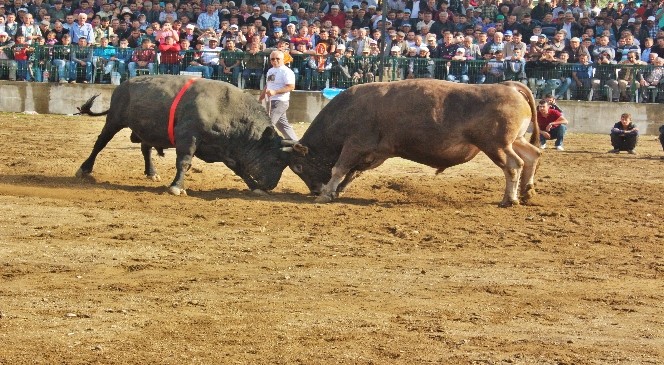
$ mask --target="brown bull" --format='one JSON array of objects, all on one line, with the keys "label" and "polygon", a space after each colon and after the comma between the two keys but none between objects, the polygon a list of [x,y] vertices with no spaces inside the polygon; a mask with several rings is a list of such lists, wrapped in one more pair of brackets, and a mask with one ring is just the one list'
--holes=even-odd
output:
[{"label": "brown bull", "polygon": [[[317,202],[328,202],[342,192],[349,183],[363,171],[377,167],[390,157],[400,157],[436,168],[438,173],[449,167],[464,163],[472,159],[481,151],[503,170],[506,178],[506,187],[500,206],[505,207],[518,203],[519,189],[524,203],[534,195],[534,177],[541,151],[536,147],[539,136],[534,98],[529,89],[520,83],[510,82],[488,85],[468,85],[435,80],[423,79],[384,83],[373,83],[351,87],[333,99],[317,116],[299,142],[309,148],[309,155],[292,157],[290,167],[307,185],[313,194],[319,195]],[[530,125],[534,129],[529,142],[524,138]]]}]

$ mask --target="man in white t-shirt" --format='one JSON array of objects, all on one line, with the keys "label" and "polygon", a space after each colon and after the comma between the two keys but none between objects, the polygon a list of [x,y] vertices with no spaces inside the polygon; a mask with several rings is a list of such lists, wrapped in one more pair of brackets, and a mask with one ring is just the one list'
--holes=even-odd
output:
[{"label": "man in white t-shirt", "polygon": [[264,89],[261,93],[260,98],[261,103],[267,96],[269,104],[269,111],[272,124],[280,131],[285,138],[297,141],[298,137],[287,119],[287,111],[289,106],[290,92],[295,89],[295,76],[292,70],[284,65],[284,53],[280,51],[273,51],[270,55],[270,60],[272,67],[268,71],[266,77],[267,82]]}]

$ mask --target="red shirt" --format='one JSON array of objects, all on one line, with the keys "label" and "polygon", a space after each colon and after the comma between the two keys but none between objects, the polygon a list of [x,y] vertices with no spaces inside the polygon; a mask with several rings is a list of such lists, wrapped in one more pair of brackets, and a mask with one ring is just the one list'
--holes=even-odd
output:
[{"label": "red shirt", "polygon": [[540,130],[545,130],[548,125],[553,122],[560,118],[563,114],[555,109],[549,108],[549,112],[547,116],[544,116],[538,109],[537,116],[537,120]]}]

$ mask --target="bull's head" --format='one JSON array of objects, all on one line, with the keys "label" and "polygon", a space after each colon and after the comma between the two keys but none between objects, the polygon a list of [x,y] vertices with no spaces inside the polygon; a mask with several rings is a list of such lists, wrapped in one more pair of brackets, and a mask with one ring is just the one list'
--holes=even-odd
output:
[{"label": "bull's head", "polygon": [[331,177],[331,170],[334,163],[327,161],[321,156],[310,149],[308,154],[293,154],[291,157],[289,166],[294,173],[302,179],[309,189],[311,194],[316,196],[320,195],[323,185],[327,183]]},{"label": "bull's head", "polygon": [[307,148],[296,142],[282,139],[277,133],[271,125],[265,129],[259,141],[247,151],[245,151],[246,155],[242,158],[227,164],[236,174],[242,178],[251,190],[257,190],[268,191],[274,189],[277,185],[281,177],[283,171],[286,167],[291,159],[291,155],[303,155],[307,153]]}]

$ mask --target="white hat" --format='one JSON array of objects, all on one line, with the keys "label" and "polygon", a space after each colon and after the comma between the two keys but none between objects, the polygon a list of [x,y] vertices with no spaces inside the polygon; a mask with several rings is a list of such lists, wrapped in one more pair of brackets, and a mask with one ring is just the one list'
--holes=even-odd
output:
[{"label": "white hat", "polygon": [[233,24],[229,26],[231,27],[229,28],[234,29],[239,29],[238,25],[234,24]]},{"label": "white hat", "polygon": [[398,46],[394,46],[391,48],[391,52],[400,52],[401,50],[402,49]]},{"label": "white hat", "polygon": [[574,42],[580,42],[580,39],[578,37],[574,37],[569,41]]},{"label": "white hat", "polygon": [[537,35],[534,35],[530,37],[530,41],[533,42],[537,42],[539,38],[538,37]]},{"label": "white hat", "polygon": [[460,53],[465,54],[465,49],[461,47],[459,48],[457,48],[456,53]]},{"label": "white hat", "polygon": [[339,44],[336,48],[336,50],[341,50],[341,51],[345,50],[346,47],[342,44]]},{"label": "white hat", "polygon": [[649,16],[647,19],[647,21],[654,21],[656,20],[655,16]]},{"label": "white hat", "polygon": [[628,23],[634,23],[635,22],[635,18],[629,18],[628,21]]},{"label": "white hat", "polygon": [[191,24],[186,24],[188,25],[184,28],[191,29],[195,29],[195,25]]}]

